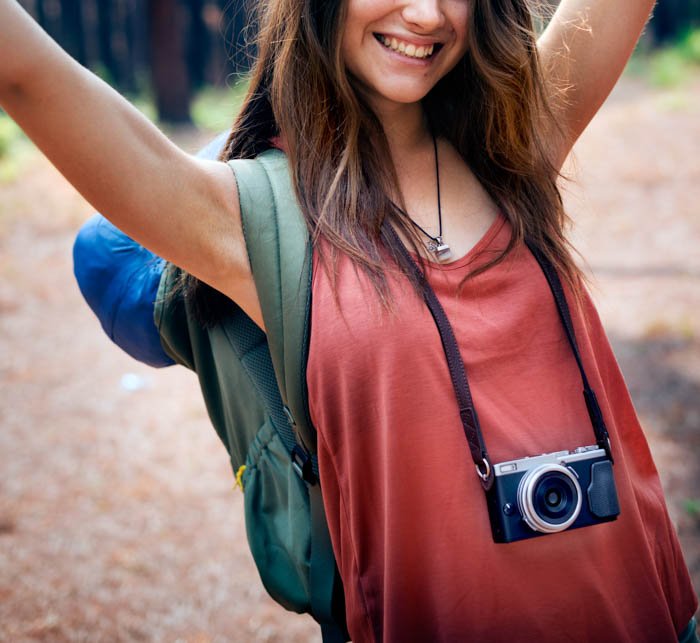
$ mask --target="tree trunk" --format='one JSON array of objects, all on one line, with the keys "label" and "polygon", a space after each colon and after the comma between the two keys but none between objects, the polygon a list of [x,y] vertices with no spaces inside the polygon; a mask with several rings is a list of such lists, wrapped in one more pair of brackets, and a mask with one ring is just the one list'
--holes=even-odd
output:
[{"label": "tree trunk", "polygon": [[46,19],[44,7],[43,0],[36,0],[34,4],[34,10],[33,14],[38,23],[45,29]]},{"label": "tree trunk", "polygon": [[186,60],[184,29],[184,8],[178,0],[149,0],[148,6],[150,62],[153,87],[159,119],[164,122],[173,123],[190,123],[190,85]]},{"label": "tree trunk", "polygon": [[116,82],[119,73],[114,59],[112,43],[112,19],[111,2],[97,0],[96,4],[97,12],[97,39],[99,50],[99,58],[108,75],[108,80],[113,83]]},{"label": "tree trunk", "polygon": [[187,48],[187,54],[188,68],[192,86],[197,89],[201,88],[205,82],[205,74],[207,61],[210,55],[209,36],[204,19],[204,0],[190,0],[190,13],[189,40]]},{"label": "tree trunk", "polygon": [[84,26],[80,0],[62,0],[61,5],[61,44],[71,56],[83,65],[87,65],[84,32]]}]

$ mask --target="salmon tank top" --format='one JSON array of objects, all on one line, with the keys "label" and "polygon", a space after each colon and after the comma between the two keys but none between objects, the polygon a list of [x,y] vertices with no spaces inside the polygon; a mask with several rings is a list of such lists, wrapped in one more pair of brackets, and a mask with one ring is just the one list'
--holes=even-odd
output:
[{"label": "salmon tank top", "polygon": [[[311,330],[307,377],[311,418],[317,430],[319,470],[331,540],[345,590],[348,628],[354,642],[559,641],[676,642],[698,605],[666,505],[658,475],[626,387],[596,311],[587,294],[578,307],[567,289],[576,335],[588,379],[596,393],[611,437],[615,477],[621,512],[618,520],[505,544],[494,544],[484,494],[469,452],[438,330],[424,301],[395,269],[388,277],[395,313],[384,312],[367,277],[344,255],[337,264],[338,310],[330,284],[315,252],[312,291]],[[543,273],[528,248],[519,244],[502,262],[469,280],[459,296],[456,289],[463,277],[504,250],[512,231],[502,214],[468,255],[446,264],[427,263],[426,274],[453,327],[489,453],[494,463],[594,444],[595,438],[582,394],[581,378]]]}]

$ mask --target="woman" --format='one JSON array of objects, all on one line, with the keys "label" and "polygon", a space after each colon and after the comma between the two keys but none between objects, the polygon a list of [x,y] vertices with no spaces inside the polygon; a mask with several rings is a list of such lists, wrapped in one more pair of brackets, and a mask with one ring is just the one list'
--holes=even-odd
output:
[{"label": "woman", "polygon": [[[274,144],[287,153],[301,207],[315,242],[311,345],[307,375],[311,416],[317,429],[320,475],[333,546],[345,587],[349,631],[355,641],[561,640],[672,641],[691,634],[696,601],[666,509],[657,475],[620,374],[565,241],[562,203],[555,183],[563,160],[618,78],[652,7],[650,0],[564,0],[539,42],[535,41],[525,0],[350,0],[324,3],[281,0],[267,3],[251,90],[227,146],[225,158],[253,156]],[[198,298],[210,322],[232,299],[264,330],[264,324],[245,249],[235,180],[225,163],[199,160],[182,153],[118,95],[63,54],[12,1],[0,0],[0,102],[79,191],[130,236],[191,275],[185,287]],[[494,464],[591,444],[591,420],[580,393],[581,379],[545,279],[526,242],[555,266],[565,285],[582,360],[610,432],[619,519],[578,529],[495,544],[480,477],[490,478],[489,467],[475,471],[465,445],[450,374],[432,316],[419,296],[420,277],[399,259],[403,243],[413,250],[453,329]]]}]

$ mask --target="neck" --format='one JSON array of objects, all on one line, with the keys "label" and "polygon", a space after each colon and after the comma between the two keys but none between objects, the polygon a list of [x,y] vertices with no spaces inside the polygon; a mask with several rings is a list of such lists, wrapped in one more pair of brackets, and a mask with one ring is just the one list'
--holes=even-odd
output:
[{"label": "neck", "polygon": [[413,154],[422,149],[432,140],[425,119],[421,103],[407,104],[400,104],[392,103],[388,105],[374,106],[375,112],[382,124],[393,160],[396,164],[400,164],[400,159],[409,154]]}]

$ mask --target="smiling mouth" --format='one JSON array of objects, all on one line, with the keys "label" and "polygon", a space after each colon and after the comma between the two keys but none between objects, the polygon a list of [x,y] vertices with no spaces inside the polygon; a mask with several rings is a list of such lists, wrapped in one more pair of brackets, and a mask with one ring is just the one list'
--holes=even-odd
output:
[{"label": "smiling mouth", "polygon": [[394,37],[389,37],[382,34],[375,33],[374,36],[380,44],[386,48],[409,58],[424,60],[433,57],[441,49],[443,45],[437,42],[429,45],[425,45],[417,46],[411,43],[405,42]]}]

